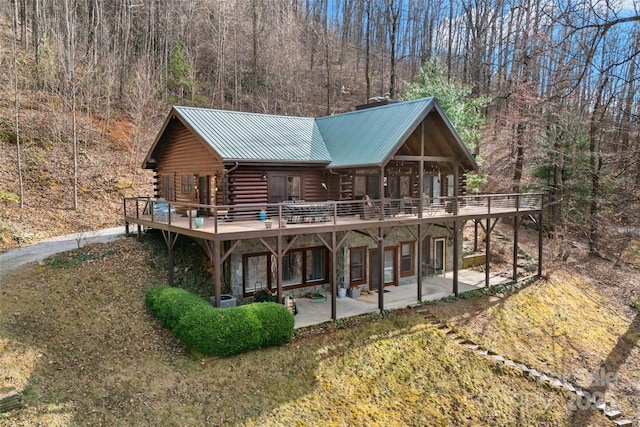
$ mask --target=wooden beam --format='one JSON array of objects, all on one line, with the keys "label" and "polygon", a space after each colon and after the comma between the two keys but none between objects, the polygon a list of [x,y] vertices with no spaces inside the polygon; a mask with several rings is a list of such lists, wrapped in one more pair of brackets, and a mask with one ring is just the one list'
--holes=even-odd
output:
[{"label": "wooden beam", "polygon": [[173,286],[174,282],[174,256],[173,249],[177,239],[179,235],[176,233],[172,233],[170,229],[168,230],[164,230],[162,231],[164,239],[168,249],[168,286]]},{"label": "wooden beam", "polygon": [[[288,243],[286,247],[283,252],[284,253],[288,252],[291,247],[297,240],[300,236],[300,234],[296,234],[298,235],[294,235],[294,237]],[[278,236],[281,237],[281,235]]]},{"label": "wooden beam", "polygon": [[422,278],[422,260],[423,254],[422,256],[423,244],[423,238],[421,238],[422,234],[422,224],[418,224],[417,243],[417,299],[419,303],[422,301],[422,285],[423,287]]},{"label": "wooden beam", "polygon": [[453,163],[460,160],[456,157],[434,156],[419,156],[401,155],[397,155],[392,158],[392,160],[397,161],[415,161],[420,162],[418,161],[437,162],[444,162]]},{"label": "wooden beam", "polygon": [[214,275],[215,299],[215,306],[220,307],[221,300],[222,284],[222,276],[221,267],[222,263],[221,260],[220,241],[216,239],[213,241]]},{"label": "wooden beam", "polygon": [[283,277],[282,270],[282,261],[284,253],[282,246],[282,236],[280,233],[277,237],[277,293],[278,303],[282,303],[282,281]]},{"label": "wooden beam", "polygon": [[514,216],[514,222],[513,227],[514,225],[513,250],[513,263],[512,278],[514,282],[517,281],[517,271],[518,249],[518,234],[520,222],[518,216]]},{"label": "wooden beam", "polygon": [[478,250],[478,224],[479,220],[475,219],[474,220],[474,249],[473,247],[474,252],[477,252]]},{"label": "wooden beam", "polygon": [[236,240],[229,249],[224,254],[221,259],[222,262],[226,261],[226,260],[232,253],[235,248],[239,245],[240,241],[241,240]]},{"label": "wooden beam", "polygon": [[[240,241],[241,240],[237,240],[235,241],[234,241],[230,248],[221,256],[221,262],[224,262],[233,252],[235,248],[239,245]],[[207,251],[207,255],[209,256],[212,261],[213,259],[214,245],[214,241],[213,241],[206,239],[204,240]]]},{"label": "wooden beam", "polygon": [[457,298],[459,295],[458,270],[459,268],[458,255],[459,257],[458,240],[458,236],[457,223],[455,220],[453,223],[453,293]]},{"label": "wooden beam", "polygon": [[418,213],[418,217],[421,218],[423,217],[424,199],[424,153],[425,142],[424,119],[421,123],[421,139],[420,143],[421,145],[420,151],[419,168],[419,188],[420,208]]},{"label": "wooden beam", "polygon": [[[328,250],[332,250],[333,246],[332,245],[334,244],[333,241],[333,235],[332,238],[332,243],[331,245],[326,242],[325,240],[320,234],[316,233],[315,235],[324,245]],[[334,231],[333,231],[332,234],[336,232]]]},{"label": "wooden beam", "polygon": [[485,236],[485,287],[489,287],[490,267],[490,236],[492,229],[491,224],[491,219],[487,217],[486,221]]},{"label": "wooden beam", "polygon": [[265,247],[268,250],[274,255],[276,256],[278,255],[276,251],[276,250],[273,249],[263,238],[259,238],[259,240]]},{"label": "wooden beam", "polygon": [[424,239],[431,230],[433,228],[434,224],[428,224],[426,229],[425,229],[420,237],[421,240],[425,240]]},{"label": "wooden beam", "polygon": [[380,227],[379,230],[378,246],[379,252],[379,272],[378,295],[378,307],[381,312],[384,310],[384,254],[384,231],[383,227]]},{"label": "wooden beam", "polygon": [[[418,240],[418,236],[420,235],[420,231],[418,228],[418,234],[414,233],[414,231],[407,225],[404,226],[404,227],[415,240]],[[418,224],[419,227],[422,224]]]},{"label": "wooden beam", "polygon": [[331,266],[331,319],[335,321],[337,318],[337,252],[338,248],[336,232],[334,229],[331,234],[331,247],[332,245],[331,252],[332,255]]},{"label": "wooden beam", "polygon": [[346,239],[351,232],[351,230],[350,230],[346,232],[346,233],[342,238],[337,244],[336,249],[340,248],[344,243],[346,240]]}]

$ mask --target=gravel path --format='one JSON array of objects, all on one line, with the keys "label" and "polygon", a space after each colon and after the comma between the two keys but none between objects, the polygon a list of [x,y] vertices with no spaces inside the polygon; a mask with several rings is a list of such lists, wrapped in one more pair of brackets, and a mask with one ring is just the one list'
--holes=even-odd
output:
[{"label": "gravel path", "polygon": [[54,254],[77,249],[79,244],[82,246],[88,244],[108,242],[125,236],[125,226],[119,226],[110,228],[87,232],[81,234],[77,233],[50,239],[31,245],[11,250],[7,252],[0,254],[0,274],[19,267],[26,264],[42,260]]}]

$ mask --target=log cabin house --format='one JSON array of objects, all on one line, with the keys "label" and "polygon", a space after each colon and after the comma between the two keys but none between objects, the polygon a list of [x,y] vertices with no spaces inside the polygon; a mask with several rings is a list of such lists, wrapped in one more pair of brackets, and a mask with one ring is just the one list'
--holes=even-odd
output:
[{"label": "log cabin house", "polygon": [[[213,300],[219,307],[223,292],[240,299],[250,299],[263,288],[282,295],[321,291],[331,296],[332,316],[335,320],[337,288],[381,290],[385,287],[419,283],[419,278],[446,271],[453,272],[453,293],[458,294],[458,273],[462,258],[462,226],[469,220],[487,230],[485,243],[489,246],[491,230],[499,218],[511,218],[515,224],[513,276],[517,277],[517,230],[524,217],[542,222],[542,196],[538,194],[466,195],[466,176],[479,168],[472,154],[463,143],[434,98],[392,103],[316,119],[173,106],[142,166],[153,171],[155,178],[154,196],[124,199],[125,223],[139,226],[162,229],[168,246],[170,263],[176,236],[183,234],[203,241],[214,268]],[[378,292],[378,309],[384,310],[384,292]],[[417,286],[416,301],[422,301],[422,286]],[[539,243],[538,275],[541,271],[541,247]],[[488,285],[489,256],[485,260]],[[170,265],[170,285],[173,269]]]}]

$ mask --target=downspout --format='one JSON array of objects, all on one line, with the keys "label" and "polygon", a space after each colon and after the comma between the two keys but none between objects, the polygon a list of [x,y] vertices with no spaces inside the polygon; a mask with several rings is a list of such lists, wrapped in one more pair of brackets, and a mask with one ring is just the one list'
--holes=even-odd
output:
[{"label": "downspout", "polygon": [[235,165],[231,168],[227,170],[223,170],[224,175],[225,174],[228,174],[234,171],[239,167],[239,163],[237,162],[235,162]]}]

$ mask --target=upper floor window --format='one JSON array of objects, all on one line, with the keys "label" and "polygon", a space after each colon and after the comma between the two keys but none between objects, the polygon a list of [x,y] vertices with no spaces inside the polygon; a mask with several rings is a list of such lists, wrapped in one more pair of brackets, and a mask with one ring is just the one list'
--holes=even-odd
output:
[{"label": "upper floor window", "polygon": [[455,195],[455,180],[454,175],[447,175],[447,196],[451,197]]},{"label": "upper floor window", "polygon": [[181,178],[181,193],[184,194],[190,194],[194,193],[195,189],[195,180],[193,176],[189,175],[182,175]]},{"label": "upper floor window", "polygon": [[274,175],[269,175],[269,203],[278,203],[290,200],[300,200],[303,198],[301,188],[302,180],[300,176]]},{"label": "upper floor window", "polygon": [[372,199],[380,199],[379,180],[379,175],[354,175],[354,197],[357,199],[363,199],[366,194]]},{"label": "upper floor window", "polygon": [[165,200],[170,201],[175,201],[174,175],[162,175],[162,196]]}]

